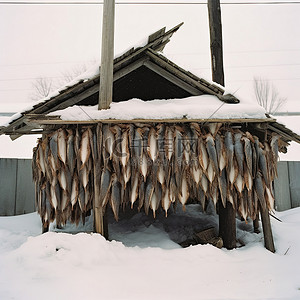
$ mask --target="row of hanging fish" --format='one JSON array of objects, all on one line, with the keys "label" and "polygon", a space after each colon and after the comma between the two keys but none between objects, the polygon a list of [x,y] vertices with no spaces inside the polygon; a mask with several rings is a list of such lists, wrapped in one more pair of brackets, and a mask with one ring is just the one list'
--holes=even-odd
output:
[{"label": "row of hanging fish", "polygon": [[33,176],[36,183],[36,197],[38,210],[44,222],[51,222],[56,219],[57,224],[63,224],[68,220],[78,223],[81,217],[83,221],[85,216],[89,214],[94,204],[105,209],[109,203],[117,220],[120,207],[129,206],[144,210],[148,214],[150,208],[154,216],[160,207],[165,211],[166,216],[171,205],[179,203],[184,207],[190,199],[198,201],[205,210],[209,201],[225,207],[229,202],[244,219],[256,217],[259,205],[263,209],[273,210],[274,202],[272,185],[276,172],[280,139],[276,134],[262,144],[257,137],[247,132],[225,126],[220,123],[211,123],[203,125],[198,123],[176,124],[132,124],[81,126],[60,129],[39,140],[34,152],[33,163]]}]

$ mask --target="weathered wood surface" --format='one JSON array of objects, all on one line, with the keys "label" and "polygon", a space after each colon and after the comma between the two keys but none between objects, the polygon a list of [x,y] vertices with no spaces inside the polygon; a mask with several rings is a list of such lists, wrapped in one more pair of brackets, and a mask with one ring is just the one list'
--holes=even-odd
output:
[{"label": "weathered wood surface", "polygon": [[222,238],[224,247],[228,249],[232,249],[236,248],[236,212],[231,203],[227,202],[226,204],[226,208],[224,208],[220,201],[219,210],[219,236]]},{"label": "weathered wood surface", "polygon": [[104,0],[103,9],[102,41],[101,64],[100,76],[99,101],[98,109],[108,109],[112,101],[113,93],[113,76],[114,54],[114,26],[115,4],[115,0]]},{"label": "weathered wood surface", "polygon": [[79,120],[63,120],[58,116],[50,116],[30,114],[26,116],[27,122],[43,125],[60,124],[58,125],[67,124],[84,124],[107,123],[114,123],[118,124],[123,123],[189,123],[193,122],[202,123],[206,123],[210,122],[215,123],[270,123],[275,122],[275,119],[270,118],[262,119],[248,118],[250,119],[216,119],[212,118],[208,119],[189,119],[185,118],[179,119],[130,119],[132,120],[124,119],[97,119],[83,120],[85,121]]},{"label": "weathered wood surface", "polygon": [[263,230],[264,240],[265,248],[274,253],[275,251],[275,247],[273,237],[272,230],[271,226],[269,213],[267,209],[263,210],[260,206],[260,211],[261,219]]},{"label": "weathered wood surface", "polygon": [[10,216],[15,214],[15,199],[16,187],[17,161],[15,160],[0,159],[0,197],[1,201],[0,214],[2,216]]},{"label": "weathered wood surface", "polygon": [[16,190],[16,213],[17,215],[35,211],[35,206],[33,194],[33,190],[27,187],[34,187],[32,177],[32,173],[31,160],[27,159],[18,159],[17,164],[17,179],[16,183],[18,187]]},{"label": "weathered wood surface", "polygon": [[32,180],[31,163],[31,159],[14,159],[0,158],[0,216],[11,216],[21,214],[35,212],[35,204],[34,185]]},{"label": "weathered wood surface", "polygon": [[220,0],[208,0],[208,13],[209,17],[210,39],[211,56],[212,72],[212,77],[213,81],[218,83],[224,86],[225,81],[224,78],[223,62],[222,31],[221,13]]},{"label": "weathered wood surface", "polygon": [[289,180],[290,194],[291,204],[291,208],[299,207],[300,205],[300,161],[293,161],[295,162],[290,161],[289,163],[288,161]]},{"label": "weathered wood surface", "polygon": [[[278,211],[283,211],[291,208],[290,190],[289,181],[290,181],[289,174],[288,162],[286,161],[281,161],[283,162],[278,162],[278,176],[274,181],[275,203],[275,209]],[[298,177],[298,180],[300,180],[300,177]]]}]

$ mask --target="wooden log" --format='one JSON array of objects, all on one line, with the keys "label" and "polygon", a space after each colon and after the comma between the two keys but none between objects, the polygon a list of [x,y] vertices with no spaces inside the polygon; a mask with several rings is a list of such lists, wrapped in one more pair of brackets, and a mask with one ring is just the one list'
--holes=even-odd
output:
[{"label": "wooden log", "polygon": [[212,77],[213,81],[222,85],[223,87],[225,82],[224,78],[223,61],[222,37],[221,9],[219,0],[208,0],[208,13],[209,17],[210,37],[211,56],[212,72]]},{"label": "wooden log", "polygon": [[227,201],[225,209],[220,199],[219,204],[219,236],[223,239],[223,243],[224,247],[230,250],[236,248],[236,223],[235,214],[236,216],[235,210],[230,202]]},{"label": "wooden log", "polygon": [[103,9],[103,17],[102,40],[101,67],[100,72],[100,83],[99,102],[98,109],[108,109],[112,101],[113,87],[113,75],[114,43],[114,20],[115,4],[115,0],[104,0]]},{"label": "wooden log", "polygon": [[260,206],[260,211],[262,224],[264,237],[264,242],[265,248],[274,253],[275,251],[275,247],[272,232],[271,226],[269,213],[267,209],[263,210]]}]

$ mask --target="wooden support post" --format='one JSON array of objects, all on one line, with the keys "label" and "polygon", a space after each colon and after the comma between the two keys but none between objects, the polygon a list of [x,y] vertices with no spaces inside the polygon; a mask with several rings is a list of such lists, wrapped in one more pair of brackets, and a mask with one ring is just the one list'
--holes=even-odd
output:
[{"label": "wooden support post", "polygon": [[236,248],[236,223],[235,214],[236,216],[235,210],[230,202],[227,201],[225,209],[220,199],[219,204],[219,236],[223,239],[223,243],[224,247],[228,249],[232,249]]},{"label": "wooden support post", "polygon": [[107,221],[106,214],[101,204],[99,201],[100,189],[99,191],[100,181],[100,164],[95,163],[94,166],[94,199],[93,204],[94,224],[94,230],[96,233],[100,233],[102,235],[107,239],[108,239],[108,225]]},{"label": "wooden support post", "polygon": [[274,253],[275,251],[275,247],[272,232],[271,226],[269,213],[267,209],[263,210],[260,206],[260,211],[262,224],[264,237],[264,242],[265,248]]},{"label": "wooden support post", "polygon": [[102,137],[102,126],[99,124],[97,125],[96,136],[97,137],[96,142],[97,146],[93,145],[92,149],[93,153],[93,156],[95,160],[93,165],[94,185],[93,211],[94,217],[94,231],[101,234],[108,240],[108,225],[106,215],[104,210],[100,201],[100,188],[101,174],[102,166],[101,159]]},{"label": "wooden support post", "polygon": [[108,109],[112,101],[113,83],[113,70],[114,48],[114,18],[115,4],[115,0],[104,0],[103,7],[103,17],[102,40],[101,65],[100,76],[99,99],[98,109]]},{"label": "wooden support post", "polygon": [[224,74],[223,65],[222,32],[221,13],[220,0],[208,0],[208,13],[209,17],[210,37],[211,56],[212,72],[212,80],[217,83],[222,84],[220,85],[225,86]]},{"label": "wooden support post", "polygon": [[258,213],[255,220],[253,220],[253,223],[254,233],[258,233],[256,234],[260,233],[259,226],[259,218]]},{"label": "wooden support post", "polygon": [[108,225],[107,221],[106,214],[102,206],[99,202],[99,195],[100,195],[99,191],[100,179],[99,172],[96,164],[94,171],[94,199],[93,204],[94,224],[94,230],[96,233],[100,233],[102,235],[107,239],[108,239]]},{"label": "wooden support post", "polygon": [[49,231],[49,222],[48,221],[46,222],[42,222],[42,233],[45,233]]},{"label": "wooden support post", "polygon": [[107,239],[108,239],[108,226],[106,213],[104,212],[102,208],[96,207],[94,209],[94,231],[97,233],[99,233]]}]

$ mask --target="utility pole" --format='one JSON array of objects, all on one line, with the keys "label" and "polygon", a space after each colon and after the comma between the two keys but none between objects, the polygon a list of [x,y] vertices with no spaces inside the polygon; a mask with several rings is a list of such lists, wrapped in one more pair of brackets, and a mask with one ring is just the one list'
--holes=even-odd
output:
[{"label": "utility pole", "polygon": [[108,109],[112,101],[113,87],[113,70],[114,48],[114,22],[115,4],[115,0],[104,0],[103,7],[103,14],[102,37],[102,41],[101,64],[100,75],[99,100],[98,109]]},{"label": "utility pole", "polygon": [[[225,85],[224,80],[223,58],[222,39],[222,32],[221,13],[220,0],[208,0],[208,13],[209,17],[210,39],[211,56],[212,72],[212,77],[213,81],[223,86]],[[224,208],[223,204],[220,198],[219,200],[218,212],[219,214],[219,236],[223,239],[223,243],[224,247],[228,249],[232,249],[236,247],[236,221],[235,216],[236,212],[232,204],[228,200]]]},{"label": "utility pole", "polygon": [[[102,43],[101,62],[99,89],[99,98],[98,109],[108,109],[112,101],[113,91],[113,71],[114,49],[114,22],[115,0],[104,0],[103,7]],[[93,205],[94,217],[94,231],[101,234],[106,238],[108,238],[108,232],[106,215],[101,203],[100,202],[100,191],[99,187],[100,181],[100,176],[101,164],[98,156],[94,168],[94,201]],[[102,130],[102,125],[98,123],[97,130],[97,144],[101,144],[101,140],[98,139]]]},{"label": "utility pole", "polygon": [[211,59],[212,69],[212,80],[220,85],[225,86],[224,76],[223,63],[222,35],[222,31],[221,14],[220,0],[208,0],[208,14],[209,18],[210,36]]}]

